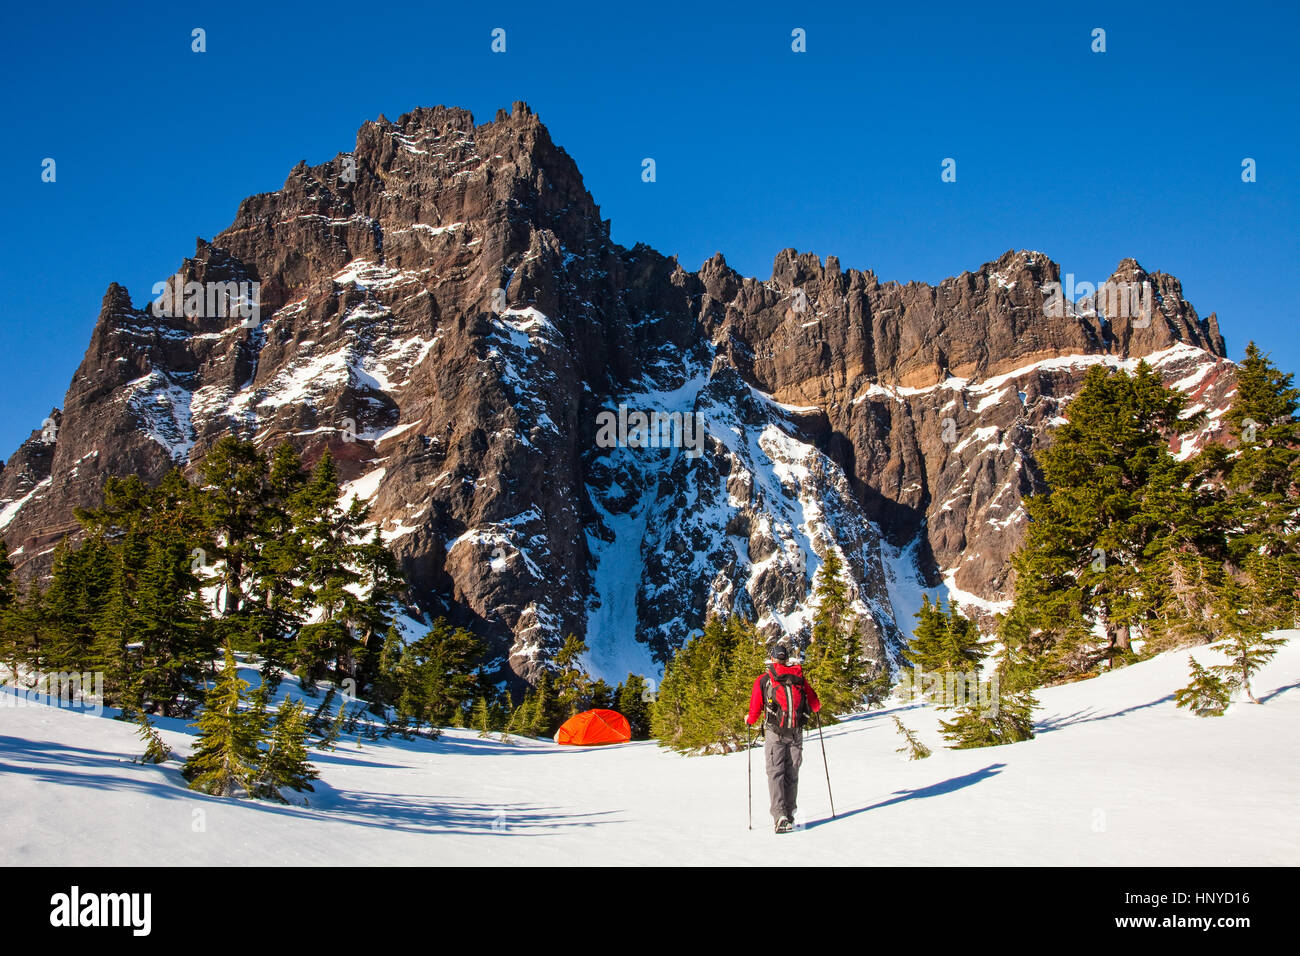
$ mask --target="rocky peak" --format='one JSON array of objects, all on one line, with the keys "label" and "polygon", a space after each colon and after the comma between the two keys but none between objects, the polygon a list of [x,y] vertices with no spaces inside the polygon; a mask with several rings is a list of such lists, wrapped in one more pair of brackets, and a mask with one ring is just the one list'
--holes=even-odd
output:
[{"label": "rocky peak", "polygon": [[[987,612],[1009,593],[1008,559],[1024,530],[1020,497],[1038,486],[1035,458],[1091,364],[1129,367],[1147,357],[1211,416],[1182,452],[1214,433],[1234,380],[1214,315],[1200,320],[1175,279],[1122,259],[1112,279],[1152,286],[1151,320],[1119,314],[1094,288],[1063,296],[1058,316],[1049,311],[1050,285],[1068,281],[1042,252],[1014,251],[938,284],[890,282],[811,253],[782,249],[766,282],[738,274],[718,252],[693,272],[646,245],[616,246],[574,163],[523,102],[479,125],[468,111],[438,106],[361,124],[353,150],[314,166],[299,162],[279,190],[246,198],[230,226],[179,264],[167,291],[256,282],[261,315],[159,314],[110,285],[84,360],[68,390],[52,444],[34,433],[0,472],[0,531],[29,579],[46,571],[55,542],[74,527],[73,508],[94,503],[108,475],[138,474],[150,481],[195,462],[220,435],[233,431],[268,448],[286,439],[311,463],[328,447],[410,580],[418,614],[443,613],[489,637],[515,674],[532,677],[570,632],[588,635],[594,667],[610,680],[651,671],[711,613],[750,613],[768,636],[807,633],[811,582],[828,547],[842,553],[874,656],[891,657],[912,625],[908,595],[944,580],[967,607]],[[640,444],[625,426],[629,412],[662,415],[668,437]],[[598,423],[623,416],[614,442]]]}]

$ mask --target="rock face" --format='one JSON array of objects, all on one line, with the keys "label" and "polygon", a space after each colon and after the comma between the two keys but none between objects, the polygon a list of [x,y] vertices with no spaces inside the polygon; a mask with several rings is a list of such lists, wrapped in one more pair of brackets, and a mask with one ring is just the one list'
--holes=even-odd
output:
[{"label": "rock face", "polygon": [[[782,251],[767,282],[740,276],[717,254],[694,273],[645,246],[618,247],[573,162],[523,103],[479,126],[467,111],[436,107],[362,125],[354,150],[316,168],[298,164],[281,190],[244,200],[231,227],[186,258],[154,302],[137,303],[113,284],[65,401],[0,470],[0,529],[25,580],[47,573],[54,543],[74,528],[73,507],[94,502],[107,476],[135,473],[149,480],[194,463],[226,431],[268,447],[289,439],[310,465],[328,446],[400,561],[421,614],[443,613],[495,640],[517,675],[531,677],[569,632],[587,635],[592,669],[612,679],[651,672],[713,612],[740,611],[755,617],[769,637],[807,629],[810,583],[828,547],[841,552],[873,655],[892,659],[910,626],[919,590],[941,582],[974,612],[992,610],[1009,594],[1008,558],[1022,538],[1021,497],[1039,482],[1034,457],[1090,365],[1152,363],[1211,416],[1181,452],[1188,453],[1216,429],[1235,382],[1214,315],[1200,319],[1173,278],[1122,260],[1111,283],[1150,283],[1145,312],[1105,292],[1053,296],[1060,269],[1042,254],[1016,251],[936,286],[889,283],[814,255]],[[653,430],[637,427],[636,413],[658,413]]]}]

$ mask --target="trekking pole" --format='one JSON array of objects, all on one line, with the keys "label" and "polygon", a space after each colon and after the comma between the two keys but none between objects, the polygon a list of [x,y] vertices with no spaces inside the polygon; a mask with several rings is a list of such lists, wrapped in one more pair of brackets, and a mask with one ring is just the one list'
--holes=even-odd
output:
[{"label": "trekking pole", "polygon": [[752,830],[752,759],[751,734],[747,725],[746,738],[747,760],[747,787],[748,829]]},{"label": "trekking pole", "polygon": [[826,756],[819,711],[816,713],[817,723],[823,756],[823,762],[825,771],[832,814],[832,818],[836,817],[834,806],[828,767],[826,760]]}]

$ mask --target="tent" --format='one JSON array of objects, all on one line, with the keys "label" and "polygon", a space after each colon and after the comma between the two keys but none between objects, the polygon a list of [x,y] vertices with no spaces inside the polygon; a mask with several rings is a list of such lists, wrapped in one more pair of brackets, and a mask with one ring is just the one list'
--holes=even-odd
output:
[{"label": "tent", "polygon": [[564,723],[557,732],[554,738],[557,744],[583,746],[629,742],[632,737],[628,719],[616,711],[605,709],[596,709],[579,713]]}]

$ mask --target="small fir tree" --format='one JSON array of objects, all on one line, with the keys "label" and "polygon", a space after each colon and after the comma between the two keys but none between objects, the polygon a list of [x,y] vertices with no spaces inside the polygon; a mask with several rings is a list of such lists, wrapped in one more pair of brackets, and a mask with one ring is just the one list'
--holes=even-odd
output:
[{"label": "small fir tree", "polygon": [[250,792],[257,773],[259,761],[259,720],[256,714],[242,708],[248,683],[241,678],[231,648],[227,644],[224,665],[213,687],[206,695],[204,707],[195,725],[199,732],[195,750],[186,761],[182,772],[190,788],[218,796],[229,796]]},{"label": "small fir tree", "polygon": [[917,760],[924,759],[932,755],[932,751],[917,737],[915,733],[906,727],[898,717],[894,715],[893,720],[897,731],[904,739],[904,744],[897,749],[896,753],[906,753],[909,760]]},{"label": "small fir tree", "polygon": [[143,764],[162,764],[173,757],[173,752],[163,740],[155,727],[143,711],[136,713],[137,733],[146,746],[143,754],[137,761]]},{"label": "small fir tree", "polygon": [[1190,709],[1198,716],[1222,716],[1230,703],[1232,689],[1230,683],[1203,667],[1193,657],[1190,661],[1191,680],[1188,685],[1176,691],[1174,695],[1176,706]]},{"label": "small fir tree", "polygon": [[309,718],[301,701],[284,703],[275,716],[269,747],[262,756],[255,792],[255,796],[287,803],[281,791],[287,789],[297,792],[315,790],[310,781],[318,778],[319,774],[309,761],[307,746]]}]

